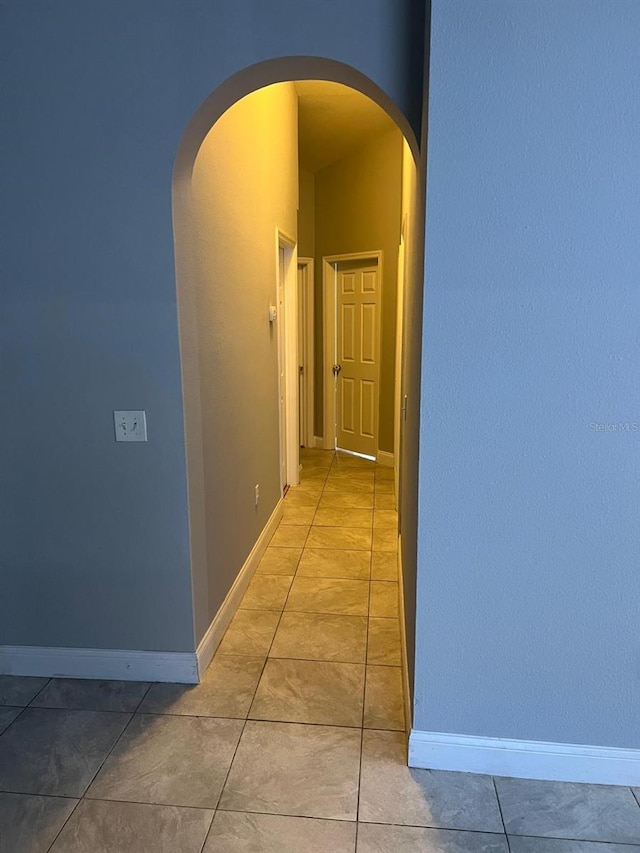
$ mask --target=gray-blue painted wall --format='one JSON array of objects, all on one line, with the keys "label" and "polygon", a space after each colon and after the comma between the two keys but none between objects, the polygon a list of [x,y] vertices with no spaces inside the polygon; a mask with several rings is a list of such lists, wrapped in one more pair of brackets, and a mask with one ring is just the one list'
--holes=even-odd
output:
[{"label": "gray-blue painted wall", "polygon": [[640,539],[640,431],[596,431],[592,423],[640,423],[640,4],[632,0],[455,0],[434,0],[432,11],[419,518],[418,612],[415,727],[421,730],[640,748]]},{"label": "gray-blue painted wall", "polygon": [[[0,6],[0,68],[2,112],[0,143],[0,301],[0,567],[0,644],[187,651],[194,648],[182,407],[177,330],[171,203],[172,172],[177,148],[191,117],[216,86],[247,65],[282,55],[314,55],[347,62],[383,88],[420,131],[422,3],[415,0],[215,0],[115,0],[111,2],[6,0]],[[112,409],[146,409],[149,444],[114,444]]]}]

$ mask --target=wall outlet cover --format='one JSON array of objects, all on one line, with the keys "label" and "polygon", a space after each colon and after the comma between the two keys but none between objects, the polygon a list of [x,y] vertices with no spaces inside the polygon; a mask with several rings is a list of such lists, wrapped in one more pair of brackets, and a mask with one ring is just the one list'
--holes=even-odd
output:
[{"label": "wall outlet cover", "polygon": [[114,418],[115,436],[117,442],[147,442],[147,436],[146,415],[145,411],[114,411]]}]

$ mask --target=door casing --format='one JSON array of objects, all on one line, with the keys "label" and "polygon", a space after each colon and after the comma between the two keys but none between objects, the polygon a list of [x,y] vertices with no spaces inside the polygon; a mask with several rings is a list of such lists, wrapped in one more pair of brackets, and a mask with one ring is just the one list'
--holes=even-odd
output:
[{"label": "door casing", "polygon": [[[337,255],[324,256],[322,261],[323,281],[323,394],[324,409],[323,430],[323,445],[325,449],[335,449],[335,402],[333,368],[336,340],[336,305],[335,282],[335,264],[344,261],[369,261],[373,260],[377,261],[379,279],[382,287],[383,277],[383,251],[378,250]],[[378,439],[379,399],[380,390],[378,381],[378,398],[376,410],[376,439]],[[381,340],[381,322],[382,310],[378,314],[377,340]]]},{"label": "door casing", "polygon": [[301,274],[298,291],[298,299],[303,301],[298,315],[304,327],[303,332],[305,372],[304,395],[305,399],[300,401],[305,413],[306,434],[299,436],[299,441],[309,448],[315,447],[314,413],[315,409],[314,395],[315,391],[314,346],[314,258],[298,257],[298,269]]},{"label": "door casing", "polygon": [[[284,361],[284,412],[285,424],[280,423],[281,436],[281,451],[285,456],[285,468],[286,485],[293,486],[299,484],[298,398],[299,394],[298,371],[298,340],[297,319],[298,315],[297,294],[297,246],[295,240],[284,231],[277,227],[275,238],[276,268],[276,306],[280,271],[280,250],[284,248],[284,318],[278,311],[276,333],[283,329],[282,339],[284,352],[280,354]],[[282,441],[283,428],[285,438],[284,445]]]}]

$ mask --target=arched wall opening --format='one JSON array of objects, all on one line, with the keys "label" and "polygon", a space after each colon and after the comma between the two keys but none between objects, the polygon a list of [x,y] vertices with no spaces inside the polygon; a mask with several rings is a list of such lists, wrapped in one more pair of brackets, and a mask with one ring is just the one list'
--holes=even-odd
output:
[{"label": "arched wall opening", "polygon": [[[405,117],[383,91],[353,68],[333,61],[307,57],[293,57],[261,63],[241,71],[213,92],[193,117],[180,144],[174,171],[173,197],[176,268],[187,461],[195,640],[202,672],[219,641],[252,574],[244,571],[265,544],[279,518],[277,336],[267,317],[275,296],[278,233],[297,244],[298,172],[297,98],[293,80],[320,80],[342,84],[365,95],[386,111],[404,137],[402,180],[403,215],[398,230],[402,232],[403,265],[408,291],[421,287],[420,265],[411,261],[411,254],[421,255],[418,234],[420,195],[416,190],[417,141]],[[406,365],[398,361],[398,389]],[[259,486],[261,499],[256,503],[254,486]],[[406,292],[402,304],[415,302]],[[410,516],[414,507],[402,506]],[[224,133],[233,123],[233,134]]]}]

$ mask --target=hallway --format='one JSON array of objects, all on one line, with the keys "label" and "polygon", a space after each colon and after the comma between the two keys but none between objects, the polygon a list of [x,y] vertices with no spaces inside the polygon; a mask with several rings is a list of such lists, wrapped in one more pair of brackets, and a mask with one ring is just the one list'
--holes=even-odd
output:
[{"label": "hallway", "polygon": [[494,778],[488,776],[407,769],[406,764],[395,544],[396,540],[392,469],[327,451],[302,451],[302,483],[287,494],[283,519],[200,686],[0,677],[0,804],[0,853],[310,853],[464,853],[630,853],[640,851],[640,790]]}]

